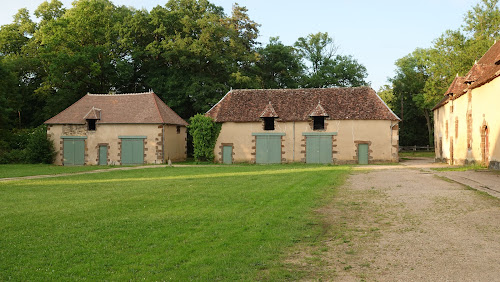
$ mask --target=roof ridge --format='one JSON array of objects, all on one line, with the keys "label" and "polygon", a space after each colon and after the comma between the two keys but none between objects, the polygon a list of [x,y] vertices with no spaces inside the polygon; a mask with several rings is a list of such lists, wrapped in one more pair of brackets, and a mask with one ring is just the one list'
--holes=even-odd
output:
[{"label": "roof ridge", "polygon": [[139,95],[152,94],[156,94],[153,92],[141,92],[139,93],[112,93],[114,94],[106,93],[88,93],[85,95],[94,96],[117,96],[134,95]]}]

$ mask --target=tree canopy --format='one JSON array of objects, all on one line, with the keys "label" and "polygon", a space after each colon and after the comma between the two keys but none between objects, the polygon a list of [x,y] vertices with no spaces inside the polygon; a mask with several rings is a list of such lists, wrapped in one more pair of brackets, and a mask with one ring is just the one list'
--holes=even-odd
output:
[{"label": "tree canopy", "polygon": [[410,54],[396,61],[396,75],[390,79],[392,91],[394,95],[393,99],[401,102],[392,104],[392,108],[403,120],[401,124],[400,141],[402,145],[433,145],[432,118],[431,110],[442,98],[444,93],[452,82],[456,75],[464,76],[478,59],[491,47],[496,40],[500,39],[500,11],[498,7],[498,0],[480,0],[478,4],[471,8],[464,16],[464,24],[456,30],[447,30],[439,37],[433,41],[432,47],[426,49],[418,48]]}]

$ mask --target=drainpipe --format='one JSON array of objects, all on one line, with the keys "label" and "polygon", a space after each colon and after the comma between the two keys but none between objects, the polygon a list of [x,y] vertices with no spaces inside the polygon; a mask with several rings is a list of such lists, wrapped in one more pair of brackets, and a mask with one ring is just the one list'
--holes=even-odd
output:
[{"label": "drainpipe", "polygon": [[165,154],[164,145],[165,141],[164,130],[165,123],[162,127],[162,163],[165,163]]},{"label": "drainpipe", "polygon": [[293,121],[293,154],[292,161],[295,162],[295,121]]}]

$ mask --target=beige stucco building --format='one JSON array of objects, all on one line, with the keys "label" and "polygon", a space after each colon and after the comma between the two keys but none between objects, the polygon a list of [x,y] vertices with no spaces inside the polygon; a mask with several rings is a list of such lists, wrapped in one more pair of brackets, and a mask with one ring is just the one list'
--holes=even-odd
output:
[{"label": "beige stucco building", "polygon": [[227,163],[239,162],[262,163],[279,163],[294,162],[343,164],[350,163],[398,162],[398,125],[399,119],[386,105],[370,87],[361,87],[357,88],[297,89],[263,90],[232,90],[206,114],[223,125],[215,147],[216,162]]},{"label": "beige stucco building", "polygon": [[154,93],[137,93],[135,94],[88,94],[62,112],[45,122],[48,136],[53,140],[57,154],[54,164],[63,165],[100,165],[145,164],[163,163],[170,159],[172,161],[181,161],[186,159],[187,134],[186,129],[187,123],[173,111]]},{"label": "beige stucco building", "polygon": [[441,102],[433,108],[434,116],[434,126],[436,157],[436,161],[445,162],[458,165],[478,163],[488,166],[493,169],[500,169],[500,112],[498,108],[500,104],[500,41],[491,47],[488,51],[471,69],[465,77],[456,77],[450,86]]}]

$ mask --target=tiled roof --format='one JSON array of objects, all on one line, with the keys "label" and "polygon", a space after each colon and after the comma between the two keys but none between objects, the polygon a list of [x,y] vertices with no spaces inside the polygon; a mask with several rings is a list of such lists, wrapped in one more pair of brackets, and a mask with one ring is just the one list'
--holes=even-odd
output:
[{"label": "tiled roof", "polygon": [[435,106],[434,107],[433,109],[432,107],[432,111],[433,111],[441,107],[449,102],[450,98],[450,96],[446,96],[448,95],[444,96],[442,100]]},{"label": "tiled roof", "polygon": [[312,117],[316,116],[317,117],[327,117],[329,116],[327,112],[325,110],[321,105],[320,100],[317,105],[314,109],[308,116]]},{"label": "tiled roof", "polygon": [[122,123],[135,124],[163,124],[186,125],[188,124],[172,110],[155,94],[151,92],[149,93],[111,94],[88,94],[60,113],[45,122],[47,124],[85,124],[86,119],[99,119],[98,123],[105,124],[105,123],[112,124]]},{"label": "tiled roof", "polygon": [[223,99],[205,114],[211,117],[217,122],[244,122],[259,121],[263,110],[270,101],[280,121],[305,121],[310,119],[310,115],[317,107],[320,102],[324,112],[328,114],[328,119],[335,120],[346,120],[350,119],[359,120],[400,120],[378,96],[373,89],[366,87],[358,87],[354,88],[332,88],[310,89],[284,89],[232,90],[225,95]]},{"label": "tiled roof", "polygon": [[448,89],[445,93],[444,95],[448,95],[452,94],[457,95],[461,95],[465,91],[467,90],[467,86],[465,83],[466,78],[464,77],[456,76],[455,78]]},{"label": "tiled roof", "polygon": [[261,114],[260,117],[263,118],[268,117],[272,117],[277,118],[278,116],[275,111],[270,101],[269,103]]},{"label": "tiled roof", "polygon": [[[465,77],[456,77],[444,95],[454,94],[451,99],[455,99],[463,95],[467,89],[473,89],[481,86],[491,81],[500,75],[500,40],[490,47],[490,49],[485,53],[481,59],[474,64]],[[440,101],[433,109],[434,110],[442,106],[448,102],[449,98],[447,98]]]}]

